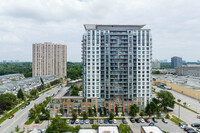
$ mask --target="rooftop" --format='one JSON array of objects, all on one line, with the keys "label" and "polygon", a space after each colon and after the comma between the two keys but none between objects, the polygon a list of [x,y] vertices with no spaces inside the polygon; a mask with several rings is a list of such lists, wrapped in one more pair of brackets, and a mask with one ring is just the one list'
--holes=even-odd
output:
[{"label": "rooftop", "polygon": [[63,97],[64,97],[65,94],[69,91],[70,87],[63,87],[65,88],[61,88],[60,91],[51,99],[59,99]]},{"label": "rooftop", "polygon": [[159,127],[155,126],[141,126],[141,127],[144,131],[144,133],[163,133],[161,129]]},{"label": "rooftop", "polygon": [[119,133],[119,131],[118,127],[113,125],[114,126],[99,126],[98,129],[98,133]]},{"label": "rooftop", "polygon": [[96,133],[98,132],[94,129],[79,129],[78,133]]},{"label": "rooftop", "polygon": [[144,27],[146,25],[126,25],[112,24],[84,24],[85,30],[97,29],[98,27],[102,27],[100,28],[105,27],[103,28],[108,27],[122,27],[127,28],[125,27],[129,28],[131,27],[134,28],[132,27],[136,28],[134,27],[140,28],[140,29]]}]

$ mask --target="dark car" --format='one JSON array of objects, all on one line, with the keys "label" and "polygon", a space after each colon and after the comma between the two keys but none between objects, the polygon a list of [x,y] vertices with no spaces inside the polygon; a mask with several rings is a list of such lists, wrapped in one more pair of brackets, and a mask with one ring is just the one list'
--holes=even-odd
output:
[{"label": "dark car", "polygon": [[196,131],[192,130],[187,130],[187,133],[198,133]]},{"label": "dark car", "polygon": [[90,124],[93,124],[94,122],[94,120],[90,120]]},{"label": "dark car", "polygon": [[27,102],[26,105],[27,106],[31,103],[29,102]]},{"label": "dark car", "polygon": [[151,119],[156,123],[158,123],[158,120],[154,117]]},{"label": "dark car", "polygon": [[194,127],[200,127],[200,123],[192,123],[191,126]]},{"label": "dark car", "polygon": [[33,100],[35,100],[40,96],[35,96],[37,97],[33,98]]},{"label": "dark car", "polygon": [[75,120],[73,118],[71,121],[71,124],[74,124],[75,122]]},{"label": "dark car", "polygon": [[106,119],[104,119],[104,123],[107,124],[108,122],[108,120]]},{"label": "dark car", "polygon": [[130,118],[131,123],[135,123],[135,122],[134,118]]},{"label": "dark car", "polygon": [[183,122],[181,122],[180,121],[179,126],[181,126],[185,123]]},{"label": "dark car", "polygon": [[148,125],[150,126],[154,126],[154,123],[152,122]]},{"label": "dark car", "polygon": [[109,124],[112,124],[114,122],[110,119],[108,120]]},{"label": "dark car", "polygon": [[184,130],[184,131],[193,130],[195,129],[189,127],[185,127]]},{"label": "dark car", "polygon": [[138,123],[141,123],[140,119],[136,119],[134,120]]},{"label": "dark car", "polygon": [[146,124],[147,123],[150,123],[150,120],[149,119],[145,119]]},{"label": "dark car", "polygon": [[26,106],[24,106],[20,109],[22,109],[26,108]]},{"label": "dark car", "polygon": [[122,124],[123,122],[124,124],[127,123],[125,118],[123,118],[122,120]]}]

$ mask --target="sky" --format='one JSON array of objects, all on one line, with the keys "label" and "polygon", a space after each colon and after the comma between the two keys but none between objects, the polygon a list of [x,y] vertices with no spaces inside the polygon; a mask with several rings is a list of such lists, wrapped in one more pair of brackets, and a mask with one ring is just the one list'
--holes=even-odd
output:
[{"label": "sky", "polygon": [[144,28],[151,29],[153,44],[153,59],[160,59],[158,60],[167,59],[170,61],[171,56],[179,56],[188,61],[193,61],[200,60],[200,0],[0,0],[0,61],[5,60],[9,60],[32,61],[32,44],[35,43],[50,42],[66,44],[67,46],[67,51],[68,61],[78,62],[81,61],[81,42],[84,31],[84,24],[147,24]]}]

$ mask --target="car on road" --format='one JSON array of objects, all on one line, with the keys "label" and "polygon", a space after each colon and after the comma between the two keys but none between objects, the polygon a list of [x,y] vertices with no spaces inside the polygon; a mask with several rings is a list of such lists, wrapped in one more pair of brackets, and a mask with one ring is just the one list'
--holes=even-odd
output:
[{"label": "car on road", "polygon": [[30,105],[30,102],[28,102],[27,101],[26,106]]},{"label": "car on road", "polygon": [[163,116],[162,121],[167,124],[168,122]]},{"label": "car on road", "polygon": [[141,123],[140,119],[136,119],[134,120],[138,123]]},{"label": "car on road", "polygon": [[13,115],[12,115],[8,118],[11,119],[15,116]]},{"label": "car on road", "polygon": [[39,96],[35,96],[37,97],[33,98],[33,100],[37,100],[35,99],[39,98]]},{"label": "car on road", "polygon": [[84,120],[81,120],[80,124],[83,125],[84,124]]},{"label": "car on road", "polygon": [[112,124],[113,123],[112,119],[110,119],[108,120],[109,124]]},{"label": "car on road", "polygon": [[80,123],[80,120],[78,119],[76,119],[75,123],[78,124]]},{"label": "car on road", "polygon": [[200,123],[192,123],[191,126],[194,127],[200,127]]},{"label": "car on road", "polygon": [[87,118],[85,121],[85,124],[89,124],[89,120]]},{"label": "car on road", "polygon": [[154,123],[152,122],[148,125],[150,126],[154,126]]},{"label": "car on road", "polygon": [[158,121],[155,116],[154,118],[153,116],[152,120],[156,123],[158,123]]},{"label": "car on road", "polygon": [[116,124],[117,124],[117,120],[115,119],[113,119],[113,123]]},{"label": "car on road", "polygon": [[24,106],[20,109],[22,109],[26,108],[26,106]]},{"label": "car on road", "polygon": [[90,120],[90,124],[94,124],[94,120]]},{"label": "car on road", "polygon": [[145,123],[144,119],[141,118],[140,121],[141,123]]},{"label": "car on road", "polygon": [[71,121],[71,124],[74,124],[75,122],[75,120],[73,118]]},{"label": "car on road", "polygon": [[108,120],[106,119],[104,119],[104,123],[107,124],[108,122]]},{"label": "car on road", "polygon": [[130,118],[131,123],[135,123],[135,119],[134,118]]},{"label": "car on road", "polygon": [[150,123],[150,120],[149,119],[145,119],[146,124],[147,123]]},{"label": "car on road", "polygon": [[103,120],[102,119],[98,122],[101,124],[103,124]]},{"label": "car on road", "polygon": [[69,119],[65,121],[67,122],[65,123],[70,124],[70,120]]},{"label": "car on road", "polygon": [[122,121],[123,124],[127,123],[127,122],[125,118],[123,118]]}]

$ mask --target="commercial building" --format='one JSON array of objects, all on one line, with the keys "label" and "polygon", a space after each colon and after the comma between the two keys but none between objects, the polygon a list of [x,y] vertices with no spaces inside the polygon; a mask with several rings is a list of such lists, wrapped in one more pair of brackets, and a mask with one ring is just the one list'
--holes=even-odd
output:
[{"label": "commercial building", "polygon": [[112,125],[109,126],[105,125],[104,126],[102,125],[97,127],[99,128],[97,130],[93,129],[79,129],[79,132],[77,133],[120,133],[119,128],[118,130],[118,126]]},{"label": "commercial building", "polygon": [[159,127],[155,126],[141,126],[141,133],[163,133],[163,132]]},{"label": "commercial building", "polygon": [[175,56],[171,58],[171,68],[173,68],[173,69],[177,67],[182,66],[182,58],[180,57]]},{"label": "commercial building", "polygon": [[0,76],[0,85],[11,82],[11,81],[15,81],[20,80],[25,78],[23,74],[10,74],[6,75]]},{"label": "commercial building", "polygon": [[183,65],[176,68],[176,74],[179,76],[195,76],[200,77],[200,65],[196,65],[190,64],[192,65],[187,64],[189,65]]},{"label": "commercial building", "polygon": [[32,56],[32,73],[33,77],[38,76],[53,74],[57,75],[60,78],[65,78],[67,69],[67,47],[66,45],[58,44],[47,42],[43,43],[37,43],[33,44],[33,46],[32,51],[33,49]]},{"label": "commercial building", "polygon": [[[94,98],[98,98],[98,106],[102,108],[105,104],[106,108],[111,107],[114,111],[114,107],[117,103],[121,105],[126,102],[125,106],[129,106],[136,103],[142,110],[151,99],[151,72],[152,50],[152,40],[151,36],[150,29],[143,29],[144,25],[108,25],[88,24],[84,25],[86,33],[83,36],[82,46],[83,54],[83,85],[84,87],[83,96],[88,99]],[[120,105],[119,112],[124,109]],[[142,101],[142,104],[138,103],[135,101]]]},{"label": "commercial building", "polygon": [[152,68],[160,68],[160,62],[157,60],[153,61],[152,62]]}]

